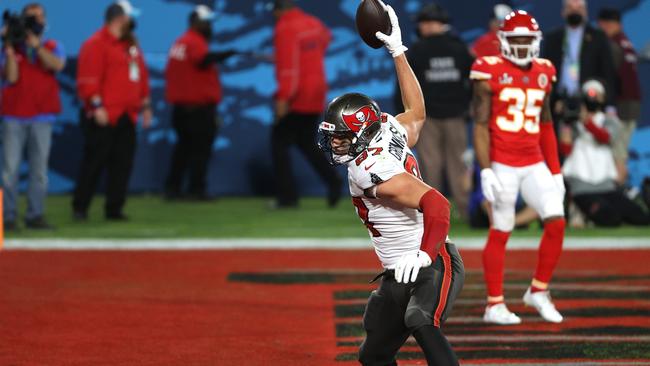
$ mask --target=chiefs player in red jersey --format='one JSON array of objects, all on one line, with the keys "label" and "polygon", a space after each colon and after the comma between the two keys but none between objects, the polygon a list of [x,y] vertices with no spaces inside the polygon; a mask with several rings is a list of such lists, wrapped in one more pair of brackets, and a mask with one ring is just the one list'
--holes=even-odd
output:
[{"label": "chiefs player in red jersey", "polygon": [[549,99],[556,73],[554,66],[547,60],[538,58],[541,32],[535,19],[524,11],[515,11],[505,18],[498,33],[502,52],[500,56],[478,58],[472,67],[471,78],[474,83],[475,145],[476,155],[481,168],[481,182],[483,194],[491,204],[491,226],[483,255],[484,273],[488,294],[488,304],[484,316],[485,322],[501,324],[518,324],[522,320],[505,306],[503,292],[503,281],[505,246],[514,225],[515,205],[519,192],[529,206],[535,209],[544,222],[544,229],[539,249],[537,267],[531,284],[523,298],[525,304],[536,308],[545,320],[558,323],[564,320],[551,301],[548,286],[561,252],[565,226],[563,203],[565,190],[557,152],[556,139],[552,122]]}]

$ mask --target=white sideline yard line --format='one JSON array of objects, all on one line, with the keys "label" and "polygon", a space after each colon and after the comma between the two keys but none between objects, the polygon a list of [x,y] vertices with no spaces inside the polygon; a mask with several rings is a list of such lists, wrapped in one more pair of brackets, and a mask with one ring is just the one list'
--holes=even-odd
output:
[{"label": "white sideline yard line", "polygon": [[[40,239],[6,239],[4,243],[4,249],[55,250],[180,250],[223,249],[371,249],[370,240],[353,238],[329,239],[298,238],[282,239],[235,238],[225,239]],[[643,237],[607,238],[603,237],[591,238],[581,238],[567,237],[564,243],[564,248],[581,250],[598,249],[650,249],[650,238]],[[536,249],[539,245],[539,238],[511,238],[508,244],[508,249]],[[466,249],[482,249],[485,243],[485,237],[471,237],[469,238],[458,238],[454,241],[459,248]]]},{"label": "white sideline yard line", "polygon": [[[557,363],[553,362],[531,363],[485,363],[478,364],[472,363],[463,363],[462,366],[532,366],[650,366],[650,362],[637,362],[633,361],[617,362],[594,362],[590,361],[588,362],[559,362]],[[404,364],[404,366],[409,366],[422,365],[420,364],[412,364]]]},{"label": "white sideline yard line", "polygon": [[[644,343],[650,341],[650,336],[630,336],[582,335],[527,335],[523,334],[517,335],[502,335],[495,333],[487,335],[462,335],[458,336],[452,335],[446,335],[450,342],[465,343],[481,343],[490,342],[519,343],[525,343],[532,342],[536,343],[551,342],[565,342],[598,343],[602,342],[625,343]],[[364,337],[343,337],[336,340],[339,342],[345,342],[362,341]],[[415,344],[416,340],[411,336],[407,339]]]}]

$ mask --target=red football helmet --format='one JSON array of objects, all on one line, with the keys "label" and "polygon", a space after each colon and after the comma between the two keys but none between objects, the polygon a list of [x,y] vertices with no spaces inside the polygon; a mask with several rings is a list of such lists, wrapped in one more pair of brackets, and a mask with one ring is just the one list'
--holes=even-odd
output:
[{"label": "red football helmet", "polygon": [[[540,45],[542,38],[542,33],[536,20],[526,12],[521,10],[517,10],[507,15],[501,25],[497,34],[501,45],[501,50],[503,57],[520,66],[527,66],[535,58],[539,56]],[[531,42],[527,44],[512,44],[509,39],[513,37],[531,37]],[[521,56],[520,50],[525,50],[525,56]]]}]

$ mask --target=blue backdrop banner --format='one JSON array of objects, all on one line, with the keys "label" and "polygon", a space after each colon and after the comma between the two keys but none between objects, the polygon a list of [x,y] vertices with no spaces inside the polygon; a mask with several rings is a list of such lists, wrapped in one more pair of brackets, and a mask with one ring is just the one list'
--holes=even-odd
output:
[{"label": "blue backdrop banner", "polygon": [[[209,174],[209,190],[212,195],[251,195],[270,194],[273,190],[273,177],[270,157],[269,128],[272,121],[272,96],[276,88],[272,61],[273,16],[267,9],[267,1],[243,0],[194,1],[190,0],[133,0],[133,4],[141,10],[137,31],[151,75],[155,120],[151,129],[138,131],[138,148],[130,189],[134,192],[161,191],[167,171],[175,135],[169,124],[170,109],[163,99],[164,81],[163,74],[169,46],[186,29],[188,15],[196,4],[207,4],[218,12],[212,48],[216,50],[232,49],[251,53],[246,56],[236,56],[221,65],[221,80],[224,87],[224,98],[218,110],[224,124],[215,142]],[[102,25],[104,11],[111,1],[43,0],[49,23],[45,36],[59,40],[64,45],[68,58],[67,68],[59,77],[64,110],[55,126],[50,168],[50,192],[68,192],[73,188],[82,150],[82,139],[78,124],[78,102],[75,96],[76,57],[81,43]],[[330,87],[328,99],[349,91],[363,92],[378,100],[382,109],[390,113],[394,112],[391,101],[395,82],[392,60],[384,49],[374,50],[362,43],[355,31],[354,16],[359,0],[297,0],[297,4],[310,13],[318,16],[332,30],[333,38],[326,60],[327,76]],[[492,6],[498,1],[479,0],[439,1],[450,13],[454,29],[468,44],[484,32]],[[650,105],[647,101],[650,90],[650,64],[643,62],[640,68],[646,95],[640,128],[634,136],[630,165],[631,183],[636,184],[645,176],[650,175]],[[647,39],[646,19],[650,18],[650,1],[630,0],[591,0],[588,6],[592,19],[602,6],[616,7],[624,11],[624,25],[637,49],[643,48]],[[509,1],[511,7],[532,11],[545,31],[561,25],[560,10],[562,0],[524,1]],[[411,43],[415,38],[413,17],[425,1],[419,0],[389,1],[399,14],[406,44]],[[315,195],[324,194],[324,188],[313,171],[297,153],[293,157],[296,175],[303,194]],[[18,10],[31,1],[5,0],[0,7]]]}]

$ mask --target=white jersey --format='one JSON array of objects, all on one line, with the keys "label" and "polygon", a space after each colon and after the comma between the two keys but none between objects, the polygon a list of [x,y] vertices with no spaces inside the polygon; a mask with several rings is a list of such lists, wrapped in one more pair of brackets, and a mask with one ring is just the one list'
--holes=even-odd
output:
[{"label": "white jersey", "polygon": [[366,151],[354,160],[348,163],[348,179],[353,202],[361,219],[367,227],[377,255],[385,268],[393,269],[401,256],[419,251],[423,233],[423,214],[417,210],[397,205],[388,200],[380,198],[376,199],[368,198],[364,195],[364,191],[401,173],[408,172],[421,179],[417,162],[413,154],[407,145],[407,133],[403,126],[391,115],[387,115],[387,120],[381,124],[381,129],[370,143]]}]

